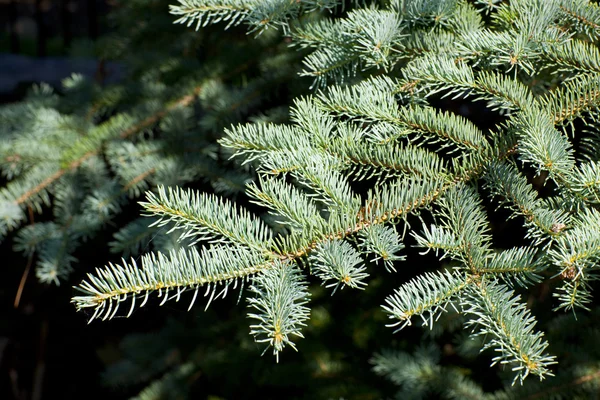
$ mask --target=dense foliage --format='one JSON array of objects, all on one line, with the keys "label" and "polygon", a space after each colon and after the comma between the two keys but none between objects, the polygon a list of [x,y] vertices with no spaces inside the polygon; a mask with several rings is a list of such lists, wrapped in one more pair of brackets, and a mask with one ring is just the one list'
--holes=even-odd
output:
[{"label": "dense foliage", "polygon": [[[111,248],[134,256],[152,246],[152,253],[95,269],[77,287],[73,302],[92,319],[134,314],[136,309],[184,301],[193,309],[204,295],[206,306],[232,292],[249,304],[250,334],[275,360],[260,359],[260,371],[269,370],[283,389],[299,385],[308,398],[375,398],[389,393],[374,377],[348,372],[363,359],[336,355],[353,352],[352,344],[323,337],[341,319],[364,324],[365,339],[353,339],[360,353],[377,347],[370,361],[374,372],[400,386],[399,398],[589,398],[599,393],[598,312],[592,292],[600,266],[600,134],[596,123],[600,104],[600,7],[586,0],[515,0],[509,1],[405,0],[344,4],[337,1],[183,0],[169,8],[178,22],[196,26],[198,33],[162,22],[171,17],[154,2],[133,2],[115,16],[123,20],[148,12],[147,22],[117,33],[106,48],[112,56],[130,57],[131,84],[103,89],[75,77],[65,82],[65,95],[59,98],[42,86],[26,101],[1,110],[3,146],[0,150],[3,170],[10,182],[0,194],[3,233],[16,230],[15,249],[38,256],[37,275],[44,282],[65,280],[75,261],[71,254],[79,242],[92,237],[130,201],[146,190],[142,217],[118,230]],[[115,366],[125,372],[108,375],[113,382],[124,376],[151,382],[138,398],[184,395],[195,386],[186,384],[235,356],[243,361],[253,342],[211,351],[207,344],[226,331],[240,333],[234,310],[228,320],[187,328],[171,321],[159,335],[176,336],[175,332],[215,331],[175,363],[164,359],[170,340],[138,339],[129,343],[130,358]],[[53,220],[24,226],[28,209],[41,210],[43,205],[52,206]],[[407,340],[388,350],[393,331],[375,328],[386,323]],[[416,347],[420,333],[406,328],[421,318],[427,343]],[[476,364],[483,360],[495,367],[483,378]],[[238,368],[231,368],[222,379],[235,381]],[[200,177],[212,183],[212,191],[196,184]],[[147,35],[161,26],[161,35],[148,41]],[[288,346],[299,351],[287,364]],[[239,35],[243,23],[252,37]],[[354,304],[363,304],[367,319]],[[142,370],[144,361],[155,369]]]}]

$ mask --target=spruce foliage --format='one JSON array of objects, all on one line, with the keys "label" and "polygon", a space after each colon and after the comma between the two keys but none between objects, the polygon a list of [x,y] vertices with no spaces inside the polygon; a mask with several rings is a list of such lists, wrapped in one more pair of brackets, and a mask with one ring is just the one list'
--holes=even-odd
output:
[{"label": "spruce foliage", "polygon": [[[294,102],[291,124],[245,124],[228,127],[220,145],[232,150],[234,156],[254,165],[262,180],[249,188],[249,195],[287,226],[286,232],[275,236],[244,210],[237,212],[228,203],[196,193],[160,189],[158,198],[150,193],[144,209],[184,230],[183,236],[207,240],[203,258],[172,255],[168,261],[144,263],[142,273],[132,264],[100,270],[81,286],[84,294],[73,299],[79,308],[93,307],[105,318],[116,312],[114,306],[153,290],[178,292],[205,283],[211,300],[218,286],[252,276],[265,286],[265,275],[300,262],[334,291],[339,287],[364,288],[368,275],[362,258],[374,249],[382,260],[396,253],[399,236],[380,227],[426,209],[437,219],[435,225],[411,229],[418,245],[454,262],[452,272],[431,272],[406,283],[387,299],[384,308],[395,326],[407,326],[418,315],[430,326],[453,300],[475,334],[486,338],[483,350],[493,347],[498,354],[492,361],[510,365],[516,381],[522,382],[528,375],[549,376],[556,358],[546,351],[548,344],[522,300],[509,288],[514,285],[529,286],[553,275],[562,281],[554,290],[558,309],[585,308],[591,301],[591,283],[597,274],[600,234],[598,157],[577,162],[577,150],[569,136],[576,134],[567,123],[576,118],[593,119],[597,108],[595,66],[595,37],[576,23],[586,19],[576,11],[595,10],[596,5],[561,1],[514,1],[490,5],[492,10],[457,1],[408,1],[355,8],[339,19],[300,20],[297,30],[289,21],[306,10],[305,6],[278,2],[239,4],[216,5],[186,1],[171,9],[184,22],[197,21],[197,26],[228,19],[230,24],[247,23],[251,32],[282,24],[299,46],[314,50],[304,58],[304,75],[313,76],[321,92]],[[262,325],[277,355],[280,349],[276,343],[297,329],[285,331],[287,318],[305,318],[306,311],[297,311],[306,298],[291,284],[286,288],[275,282],[253,292],[252,304],[264,304],[252,318],[271,322],[275,306],[279,320]],[[482,201],[487,198],[524,219],[531,246],[496,250]],[[434,109],[426,100],[434,94],[485,101],[490,109],[505,114],[505,121],[490,132],[482,132],[462,116]],[[551,194],[542,197],[526,180],[527,171],[534,171]],[[361,236],[389,247],[352,246],[349,241]],[[373,186],[363,194],[355,191],[351,182],[364,180]],[[487,183],[483,193],[473,188],[479,179]],[[367,78],[369,71],[378,71],[385,75]],[[481,13],[491,12],[486,24]],[[237,262],[223,262],[233,255]]]},{"label": "spruce foliage", "polygon": [[[310,319],[310,281],[317,280],[334,296],[364,295],[373,276],[383,275],[398,282],[394,293],[381,293],[382,310],[397,333],[419,319],[431,330],[447,327],[450,315],[468,332],[461,343],[464,358],[473,358],[472,345],[494,365],[501,365],[506,389],[488,393],[460,369],[441,364],[439,350],[425,346],[415,352],[384,350],[373,358],[374,371],[401,386],[400,399],[436,395],[446,398],[585,398],[597,392],[600,381],[598,359],[561,358],[561,331],[581,323],[570,316],[593,320],[593,290],[600,266],[600,144],[597,121],[600,102],[600,7],[588,0],[521,0],[499,1],[433,0],[395,0],[382,2],[181,0],[169,8],[177,21],[202,31],[214,23],[229,28],[242,24],[259,41],[276,32],[289,38],[303,60],[299,76],[312,78],[313,93],[294,99],[287,122],[256,121],[227,124],[218,143],[238,172],[249,166],[257,178],[244,190],[253,208],[191,188],[176,187],[203,175],[205,158],[163,167],[187,178],[141,183],[142,163],[131,154],[155,143],[126,141],[149,116],[122,112],[96,125],[79,116],[61,116],[52,106],[57,100],[45,89],[37,90],[29,101],[3,113],[12,149],[27,147],[19,141],[37,139],[42,147],[33,154],[22,152],[20,163],[2,165],[12,181],[1,194],[4,232],[23,225],[26,207],[39,208],[50,201],[50,184],[56,187],[55,208],[67,201],[72,170],[91,194],[75,193],[81,212],[108,217],[118,210],[118,199],[146,190],[146,201],[140,203],[155,228],[165,227],[179,238],[177,249],[160,249],[143,257],[139,267],[134,259],[99,268],[79,284],[73,302],[79,310],[91,309],[91,319],[128,315],[154,295],[165,301],[187,299],[191,307],[204,295],[207,305],[238,286],[246,288],[251,334],[280,360],[287,347],[302,351],[303,329]],[[52,143],[52,133],[61,127],[85,129],[86,136],[51,162],[35,160]],[[444,264],[406,281],[402,266],[414,261],[404,255],[406,243],[436,255]],[[503,249],[497,243],[492,216],[503,211],[523,226],[524,237]],[[529,294],[540,288],[552,292],[554,320],[546,333],[539,327]],[[501,121],[492,128],[483,129],[446,106],[450,100],[487,110]],[[17,241],[24,251],[45,237],[72,245],[72,241],[54,233],[59,227],[21,228]],[[111,140],[106,155],[122,186],[107,188],[102,174],[91,174],[91,163],[100,163],[97,147]],[[140,225],[131,225],[118,236],[120,242],[131,240],[130,248],[138,249],[146,234]],[[179,128],[191,111],[180,100],[165,106]],[[57,244],[40,247],[40,277],[50,281],[63,275],[44,268],[45,254]],[[31,112],[30,135],[22,135],[18,122],[21,112]],[[130,169],[110,162],[111,155],[132,157]],[[182,366],[164,378],[165,385],[190,371]],[[76,230],[62,230],[63,235],[86,236]],[[182,81],[180,87],[193,92],[193,84]],[[249,85],[266,84],[261,76]],[[147,165],[163,165],[164,160],[152,160]],[[548,378],[550,387],[537,382]]]}]

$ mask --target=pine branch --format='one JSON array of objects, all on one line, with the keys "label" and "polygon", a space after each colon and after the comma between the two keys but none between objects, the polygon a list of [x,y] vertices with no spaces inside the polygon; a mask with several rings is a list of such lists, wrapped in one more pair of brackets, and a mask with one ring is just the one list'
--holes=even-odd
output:
[{"label": "pine branch", "polygon": [[222,200],[213,195],[202,194],[196,191],[170,188],[159,186],[157,195],[147,192],[147,202],[140,203],[145,209],[146,214],[159,218],[153,225],[161,227],[169,223],[174,223],[173,229],[180,229],[184,231],[180,238],[194,237],[195,241],[207,240],[213,243],[230,242],[237,245],[245,246],[256,251],[269,252],[271,246],[272,234],[269,228],[243,208],[238,209],[227,200]]},{"label": "pine branch", "polygon": [[215,2],[213,1],[191,0],[178,0],[180,5],[171,5],[170,10],[171,14],[181,16],[174,22],[185,24],[189,27],[196,21],[196,30],[197,30],[210,24],[222,22],[227,22],[226,29],[232,26],[239,25],[247,16],[252,6],[256,6],[257,2],[240,0]]},{"label": "pine branch", "polygon": [[[337,291],[338,287],[343,288],[347,286],[353,288],[363,289],[367,285],[363,280],[368,277],[364,263],[358,252],[348,242],[337,240],[321,243],[311,254],[309,261],[315,270],[314,274],[322,279],[327,288],[333,287],[332,295]],[[329,280],[333,280],[333,283],[327,284]]]},{"label": "pine branch", "polygon": [[[532,375],[547,378],[556,359],[545,351],[548,345],[530,312],[508,285],[532,286],[553,268],[559,288],[549,285],[561,308],[590,307],[592,282],[599,278],[600,244],[599,240],[600,168],[594,150],[595,136],[578,128],[597,118],[600,63],[598,49],[600,10],[587,0],[509,1],[412,0],[369,7],[359,3],[342,17],[325,20],[317,13],[299,21],[303,14],[335,8],[339,1],[237,0],[182,0],[170,9],[180,23],[205,25],[225,21],[228,27],[244,23],[259,34],[272,26],[291,34],[292,45],[307,50],[301,75],[314,76],[316,84],[341,83],[295,101],[287,124],[274,124],[263,121],[288,121],[285,111],[249,119],[256,122],[227,128],[220,144],[259,174],[258,182],[246,187],[251,201],[267,209],[275,232],[245,210],[215,196],[180,189],[149,194],[144,207],[169,234],[158,236],[175,251],[142,257],[142,270],[132,262],[100,269],[78,287],[84,294],[73,299],[78,309],[93,309],[95,317],[111,318],[122,301],[131,301],[130,314],[137,300],[157,290],[163,302],[204,285],[211,299],[223,295],[232,284],[252,280],[250,304],[251,334],[274,350],[275,357],[298,336],[309,317],[307,284],[298,267],[304,266],[334,292],[340,287],[365,288],[368,277],[362,256],[372,255],[390,271],[401,258],[402,237],[391,223],[403,223],[422,248],[454,261],[454,270],[429,271],[400,286],[382,305],[393,326],[403,329],[417,314],[430,328],[450,304],[482,340],[473,345],[496,351],[493,363],[513,366],[514,383]],[[483,398],[487,395],[459,370],[440,365],[432,354],[380,358],[381,372],[409,388],[408,395],[439,395],[454,398]],[[122,113],[100,126],[90,128],[91,122],[61,121],[90,133],[57,161],[70,172],[88,164],[69,166],[88,152],[90,165],[97,157],[97,148],[107,139],[121,135],[115,127],[135,126],[140,122]],[[211,117],[225,116],[260,99],[269,80],[250,80],[246,89],[221,96],[224,85],[212,84],[200,101],[210,110],[201,126],[219,134]],[[522,218],[532,245],[495,250],[490,227],[497,228],[476,188],[482,177],[492,203],[509,209],[513,217]],[[154,158],[133,157],[112,168],[129,194],[136,194],[158,175],[177,185],[177,155],[156,170]],[[87,212],[111,215],[121,204],[107,172],[79,203],[85,210],[72,237],[79,240]],[[504,119],[495,129],[483,131],[467,118],[440,108],[436,95],[484,102],[469,111],[485,107]],[[4,174],[26,174],[37,158],[20,148],[0,162]],[[416,235],[406,220],[409,214],[418,214],[425,208],[436,221]],[[197,251],[186,240],[176,243],[175,230],[191,241],[205,240],[218,245]],[[295,86],[287,73],[278,73],[272,82]],[[23,243],[30,250],[42,247],[41,235]],[[23,216],[0,202],[0,213],[12,212],[17,225]],[[139,230],[123,231],[123,238],[137,243]],[[256,65],[259,70],[287,60],[288,56]],[[46,197],[46,184],[36,196],[40,205]],[[65,195],[61,207],[66,210],[74,200]],[[216,158],[220,153],[212,148],[201,154]],[[533,186],[528,183],[528,169],[536,173]],[[186,122],[188,117],[177,114],[170,119]],[[260,40],[273,41],[275,36],[265,35]],[[53,252],[47,259],[67,253]],[[196,168],[210,168],[210,162]]]},{"label": "pine branch", "polygon": [[483,276],[486,275],[493,279],[498,278],[510,284],[513,279],[517,284],[527,287],[542,281],[541,273],[547,269],[545,259],[539,255],[537,249],[528,247],[513,248],[497,253],[492,257],[487,259],[485,264],[477,267],[477,272]]},{"label": "pine branch", "polygon": [[561,236],[568,223],[568,214],[560,210],[545,209],[532,187],[513,165],[506,163],[491,163],[483,176],[487,187],[491,193],[501,197],[500,204],[506,204],[513,212],[513,216],[522,215],[525,220],[525,225],[528,229],[527,237],[533,238],[536,244],[549,237],[555,239]]},{"label": "pine branch", "polygon": [[379,260],[383,260],[386,270],[396,272],[394,265],[394,261],[405,260],[405,256],[399,256],[398,254],[404,247],[402,240],[394,228],[381,225],[374,225],[369,228],[363,230],[359,233],[360,239],[360,246],[363,253],[372,253],[376,256],[371,260],[375,262]]},{"label": "pine branch", "polygon": [[436,154],[416,146],[391,144],[378,144],[366,143],[350,136],[333,139],[325,150],[345,163],[350,173],[355,176],[358,180],[371,178],[376,176],[382,179],[388,179],[404,175],[428,178],[438,178],[448,174],[447,168],[444,161]]},{"label": "pine branch", "polygon": [[540,103],[546,108],[550,110],[551,114],[554,118],[554,124],[560,124],[567,121],[569,122],[589,112],[597,111],[600,104],[600,75],[596,74],[578,76],[550,92],[540,99]]},{"label": "pine branch", "polygon": [[555,127],[551,119],[541,110],[536,107],[524,111],[520,114],[518,125],[521,131],[519,134],[519,152],[521,160],[533,164],[539,173],[544,170],[550,172],[550,177],[560,181],[563,183],[568,181],[564,177],[565,172],[573,170],[575,163],[573,147],[565,135],[558,131]]},{"label": "pine branch", "polygon": [[[0,224],[0,236],[19,226],[23,219],[18,216],[23,213],[16,210],[26,204],[31,204],[40,212],[39,198],[45,203],[49,203],[47,192],[48,188],[67,174],[78,169],[88,161],[99,154],[103,141],[99,140],[112,130],[110,124],[121,125],[122,118],[113,119],[106,127],[98,128],[97,134],[91,133],[92,137],[89,142],[82,138],[81,147],[75,146],[64,154],[59,168],[53,168],[43,165],[44,173],[31,173],[35,180],[23,186],[23,182],[27,182],[27,178],[22,178],[9,184],[0,194],[0,215],[7,215]],[[114,134],[122,138],[126,138],[138,132],[151,126],[170,112],[180,107],[188,106],[199,92],[202,87],[195,87],[194,94],[184,96],[164,109],[129,127],[123,131]],[[93,150],[88,148],[91,142],[94,146]],[[25,191],[19,189],[26,187]],[[55,171],[48,175],[51,170]]]},{"label": "pine branch", "polygon": [[541,379],[554,374],[547,368],[551,365],[556,363],[555,357],[544,353],[549,343],[544,340],[541,332],[534,330],[536,322],[518,296],[504,286],[492,281],[481,281],[474,285],[470,285],[465,297],[461,298],[461,302],[467,314],[471,314],[473,318],[467,324],[479,328],[477,335],[487,336],[487,342],[483,349],[492,348],[501,353],[493,358],[493,365],[497,363],[514,365],[512,369],[515,373],[513,385],[517,380],[521,382],[530,374],[538,375]]},{"label": "pine branch", "polygon": [[578,40],[573,39],[559,45],[544,47],[544,55],[560,67],[558,71],[573,73],[574,70],[594,74],[600,73],[600,51],[594,46],[588,43]]},{"label": "pine branch", "polygon": [[561,275],[564,279],[563,284],[554,295],[560,299],[560,304],[557,308],[573,309],[577,307],[588,309],[587,305],[592,301],[590,281],[598,279],[597,272],[600,255],[600,233],[597,228],[600,224],[600,212],[593,209],[588,209],[580,213],[579,218],[573,220],[573,228],[566,233],[548,253],[550,259],[553,264],[561,269]]},{"label": "pine branch", "polygon": [[440,201],[441,211],[439,215],[443,218],[442,227],[446,228],[456,235],[467,252],[476,247],[487,249],[490,245],[491,239],[489,224],[481,199],[473,188],[465,185],[458,185],[450,189]]},{"label": "pine branch", "polygon": [[419,247],[427,249],[426,252],[433,249],[436,255],[437,255],[441,252],[440,260],[448,256],[453,259],[461,259],[467,250],[464,243],[449,229],[433,225],[429,227],[424,226],[422,236],[413,232],[412,235],[416,239],[418,248]]},{"label": "pine branch", "polygon": [[309,319],[310,310],[306,306],[310,296],[302,274],[296,266],[277,263],[274,267],[261,273],[255,277],[249,291],[256,295],[248,298],[249,306],[255,311],[247,315],[257,323],[250,326],[252,334],[258,343],[269,343],[267,348],[271,346],[278,362],[279,354],[287,344],[295,350],[297,350],[291,338],[296,337],[303,338],[301,330],[306,325],[305,321]]},{"label": "pine branch", "polygon": [[528,109],[534,105],[534,99],[529,89],[524,85],[499,73],[486,72],[476,75],[470,66],[459,60],[454,60],[447,56],[435,55],[428,55],[411,60],[403,70],[405,79],[418,85],[418,92],[426,92],[428,96],[441,92],[445,92],[444,96],[462,97],[475,96],[475,99],[489,100],[491,110],[499,109],[509,111]]},{"label": "pine branch", "polygon": [[[143,307],[147,301],[151,291],[158,291],[158,297],[162,297],[161,305],[170,299],[179,300],[182,293],[187,290],[194,289],[195,293],[189,308],[194,304],[200,286],[207,286],[205,297],[210,294],[207,307],[214,298],[225,296],[231,284],[236,287],[238,282],[246,280],[249,276],[274,267],[274,263],[263,256],[240,247],[219,246],[206,249],[200,254],[194,247],[170,252],[168,256],[161,253],[142,256],[142,269],[138,268],[134,258],[129,264],[123,261],[123,265],[110,264],[105,269],[97,269],[95,276],[91,274],[76,288],[82,295],[72,297],[72,301],[78,310],[93,309],[93,314],[90,318],[90,322],[97,317],[107,320],[115,316],[121,303],[129,300],[131,303],[128,315],[132,313],[139,298],[145,297],[139,307]],[[217,294],[218,285],[224,286],[222,290]],[[176,293],[169,297],[169,291]]]},{"label": "pine branch", "polygon": [[578,197],[582,198],[584,202],[592,206],[596,206],[600,204],[600,162],[585,162],[587,163],[582,163],[575,169],[571,173],[569,177],[570,181],[569,189],[573,192],[577,194]]},{"label": "pine branch", "polygon": [[357,75],[357,72],[363,68],[363,64],[361,61],[360,55],[338,47],[320,49],[312,53],[306,57],[303,63],[305,67],[301,73],[301,76],[305,76],[314,77],[313,87],[323,87],[327,85],[328,79],[332,79],[334,82],[342,84],[346,82]]},{"label": "pine branch", "polygon": [[321,216],[315,202],[308,198],[298,189],[291,185],[286,184],[282,179],[267,178],[265,179],[260,179],[258,185],[253,183],[248,186],[248,195],[253,198],[255,203],[268,208],[272,214],[282,218],[276,221],[281,224],[289,225],[292,230],[298,230],[310,235],[314,232],[322,232],[325,228],[326,222]]},{"label": "pine branch", "polygon": [[424,325],[431,327],[434,321],[445,311],[446,307],[458,294],[463,292],[469,284],[469,280],[464,274],[445,271],[433,272],[435,273],[426,272],[395,290],[394,294],[387,297],[385,303],[382,307],[390,319],[398,320],[386,326],[394,327],[399,326],[396,332],[411,324],[411,318],[416,315],[421,317]]},{"label": "pine branch", "polygon": [[585,1],[564,1],[560,6],[560,8],[576,27],[578,31],[581,31],[589,37],[593,39],[600,37],[600,9],[596,4]]}]

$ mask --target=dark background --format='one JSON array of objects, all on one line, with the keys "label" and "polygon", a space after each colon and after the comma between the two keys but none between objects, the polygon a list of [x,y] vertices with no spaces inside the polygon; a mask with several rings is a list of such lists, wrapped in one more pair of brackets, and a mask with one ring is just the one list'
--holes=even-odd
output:
[{"label": "dark background", "polygon": [[[102,366],[97,350],[114,336],[113,322],[88,326],[84,314],[77,314],[70,303],[71,287],[52,287],[41,285],[37,282],[32,268],[25,274],[28,259],[12,251],[12,237],[8,236],[0,245],[0,266],[2,273],[0,284],[0,399],[81,398],[112,398],[109,391],[98,383]],[[0,0],[0,104],[20,100],[33,82],[47,82],[55,86],[73,72],[80,72],[93,77],[100,62],[86,55],[71,54],[79,47],[83,53],[107,29],[103,19],[110,8],[109,2],[102,0]],[[95,241],[87,243],[77,255],[81,263],[98,266],[96,260],[107,259],[107,248],[101,244],[107,237],[100,237]],[[153,322],[154,318],[142,318],[135,323],[143,328],[144,322]],[[117,335],[122,335],[128,324],[118,324]],[[20,285],[24,289],[17,307],[15,302]]]},{"label": "dark background", "polygon": [[0,0],[0,27],[2,31],[0,38],[0,48],[2,52],[10,51],[11,53],[33,55],[40,57],[65,54],[74,39],[87,38],[94,40],[106,30],[101,21],[110,8],[110,1],[106,0]]}]

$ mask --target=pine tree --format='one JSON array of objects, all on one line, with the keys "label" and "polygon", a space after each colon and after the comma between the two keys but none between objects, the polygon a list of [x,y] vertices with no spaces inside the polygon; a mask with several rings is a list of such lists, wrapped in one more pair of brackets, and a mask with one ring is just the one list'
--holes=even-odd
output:
[{"label": "pine tree", "polygon": [[[189,300],[191,308],[204,295],[207,306],[240,286],[240,296],[247,296],[251,335],[279,360],[288,346],[301,352],[304,330],[311,318],[311,281],[316,280],[338,298],[357,288],[364,297],[378,274],[397,282],[394,293],[381,293],[382,310],[397,333],[420,319],[435,337],[437,329],[456,335],[460,356],[471,360],[481,350],[500,369],[504,390],[489,392],[460,368],[441,363],[439,350],[425,345],[416,351],[384,350],[372,357],[373,370],[401,386],[400,398],[439,396],[445,398],[588,398],[598,394],[600,367],[593,339],[598,337],[597,311],[592,294],[600,259],[600,139],[597,122],[600,88],[600,7],[586,0],[516,0],[506,1],[414,0],[345,4],[335,2],[181,0],[170,9],[177,22],[195,26],[201,33],[214,23],[229,27],[245,24],[254,41],[279,33],[289,38],[303,60],[301,76],[313,78],[313,93],[296,98],[290,108],[290,122],[253,121],[225,126],[220,149],[257,174],[244,190],[251,206],[169,182],[147,192],[142,207],[154,226],[179,234],[179,245],[142,256],[140,264],[134,259],[95,270],[77,288],[75,307],[90,311],[91,319],[129,315],[155,295],[161,302]],[[406,243],[436,255],[444,263],[407,281],[402,274],[404,264],[420,262],[407,257]],[[485,130],[451,108],[455,103],[490,112],[500,122]],[[522,226],[523,238],[505,237],[502,247],[492,219],[503,212]],[[194,365],[183,364],[149,388],[147,397],[193,370]],[[543,331],[536,320],[536,302],[553,308]],[[591,332],[574,347],[565,349],[575,327]],[[13,204],[6,213],[10,227],[22,220]],[[545,302],[535,292],[552,292],[552,302]],[[256,217],[254,210],[268,211],[266,218]]]}]

